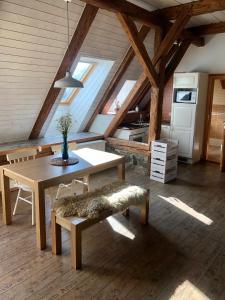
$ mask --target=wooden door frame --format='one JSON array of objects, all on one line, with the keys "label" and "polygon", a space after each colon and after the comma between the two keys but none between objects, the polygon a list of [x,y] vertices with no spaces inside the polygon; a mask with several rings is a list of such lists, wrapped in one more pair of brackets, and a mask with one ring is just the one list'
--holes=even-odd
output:
[{"label": "wooden door frame", "polygon": [[204,132],[203,149],[203,160],[207,160],[207,148],[209,137],[210,128],[211,124],[211,119],[213,100],[214,88],[215,84],[215,80],[225,80],[225,74],[210,74],[209,77],[207,95],[207,103],[205,117],[205,128]]}]

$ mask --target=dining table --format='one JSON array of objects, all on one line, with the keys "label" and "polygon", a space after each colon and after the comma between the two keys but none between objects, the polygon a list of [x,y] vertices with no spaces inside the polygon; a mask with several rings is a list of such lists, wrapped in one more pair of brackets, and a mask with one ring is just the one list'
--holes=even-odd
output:
[{"label": "dining table", "polygon": [[34,191],[36,224],[36,244],[38,249],[43,250],[46,248],[46,226],[45,203],[45,189],[53,186],[57,186],[61,183],[67,184],[76,178],[86,176],[112,168],[117,168],[117,176],[119,181],[125,180],[125,161],[124,157],[116,154],[87,148],[73,151],[69,154],[78,160],[78,163],[74,165],[64,166],[56,166],[51,164],[53,158],[57,157],[57,155],[53,155],[40,158],[33,160],[29,160],[9,165],[5,165],[1,166],[2,203],[3,219],[4,224],[9,225],[12,223],[11,203],[10,180],[14,180],[20,183],[28,186]]}]

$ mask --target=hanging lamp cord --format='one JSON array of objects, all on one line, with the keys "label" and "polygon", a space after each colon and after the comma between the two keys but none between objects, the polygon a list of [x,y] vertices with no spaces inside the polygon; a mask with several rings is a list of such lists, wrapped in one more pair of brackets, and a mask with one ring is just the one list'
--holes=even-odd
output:
[{"label": "hanging lamp cord", "polygon": [[68,4],[69,6],[69,1],[67,1],[67,31],[68,45],[69,48],[69,33],[70,35],[69,30],[69,11]]},{"label": "hanging lamp cord", "polygon": [[[67,5],[67,40],[68,46],[67,51],[69,48],[70,38],[70,34],[69,29],[70,31],[69,24],[69,1],[66,1]],[[69,69],[69,65],[67,68],[68,73],[70,70]]]}]

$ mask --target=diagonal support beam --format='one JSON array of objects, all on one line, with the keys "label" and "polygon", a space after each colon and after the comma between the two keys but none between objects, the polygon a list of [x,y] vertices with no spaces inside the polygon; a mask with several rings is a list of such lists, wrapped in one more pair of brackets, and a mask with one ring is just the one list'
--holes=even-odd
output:
[{"label": "diagonal support beam", "polygon": [[121,123],[128,112],[135,104],[140,98],[140,95],[147,86],[149,86],[149,81],[147,76],[146,76],[144,72],[140,77],[136,83],[134,87],[128,96],[126,100],[125,100],[117,114],[115,115],[111,123],[107,129],[104,135],[105,137],[106,138],[112,135]]},{"label": "diagonal support beam", "polygon": [[[120,13],[125,14],[129,16],[134,20],[143,24],[150,27],[170,28],[173,25],[164,16],[160,14],[161,9],[156,11],[151,12],[136,5],[128,1],[124,0],[81,0],[81,1],[97,7],[103,9],[116,13]],[[194,35],[193,33],[187,30],[183,30],[183,35],[184,39],[190,39],[196,46],[200,47],[204,45],[204,42],[202,38]],[[181,11],[176,17],[177,20],[177,16],[183,11],[184,7]],[[186,9],[190,9],[187,6]]]},{"label": "diagonal support beam", "polygon": [[160,27],[163,25],[161,20],[157,17],[153,16],[149,11],[143,8],[128,1],[124,0],[81,0],[81,1],[97,7],[101,9],[103,9],[116,13],[120,13],[125,14],[131,17],[136,21],[141,23],[147,26],[154,27]]},{"label": "diagonal support beam", "polygon": [[[128,68],[130,64],[135,56],[135,55],[134,51],[132,47],[130,47],[127,52],[117,70],[115,74],[111,80],[99,103],[91,117],[85,128],[85,131],[88,131],[96,116],[102,112],[107,114],[108,110],[112,104],[114,99],[112,97],[113,94],[120,81]],[[139,38],[143,41],[147,36],[150,31],[150,28],[143,25],[140,30],[139,33]]]},{"label": "diagonal support beam", "polygon": [[136,55],[136,57],[142,66],[146,75],[146,77],[147,75],[152,86],[158,86],[159,82],[157,73],[150,58],[146,49],[142,41],[140,40],[136,26],[130,17],[127,16],[119,13],[117,16],[122,26],[126,33],[131,44]]},{"label": "diagonal support beam", "polygon": [[[149,84],[149,81],[147,76],[143,73],[138,80],[136,84],[124,103],[112,121],[110,125],[105,133],[105,137],[108,137],[112,135],[123,120],[130,108],[137,99],[138,95],[144,90],[148,88]],[[171,41],[170,44],[173,45],[173,41],[177,39],[182,30],[182,28],[178,28],[177,27],[176,22],[175,22],[167,34],[169,36],[171,37]],[[163,88],[162,84],[163,80],[165,85],[167,81],[167,76],[166,79],[161,79],[160,87],[160,91],[155,90],[154,95],[158,95],[154,98],[159,100],[160,101],[160,105],[162,105],[161,101],[162,97],[161,98]],[[158,43],[160,44],[159,49],[159,50],[155,52],[156,54],[153,59],[153,64],[156,64],[157,60],[158,52],[159,52],[163,53],[163,57],[167,55],[166,51],[168,50],[164,48],[164,51],[162,51],[163,44]],[[158,112],[159,110],[158,105],[159,104],[155,102],[155,106],[157,109]],[[153,134],[151,133],[149,140],[153,138]],[[177,28],[176,34],[174,34],[174,28]],[[163,39],[166,40],[167,36]],[[154,125],[155,129],[157,125]],[[157,133],[156,133],[155,136],[159,134]],[[161,65],[161,71],[162,69],[162,65]],[[189,43],[190,46],[190,40],[188,43]],[[158,129],[156,132],[159,132]]]},{"label": "diagonal support beam", "polygon": [[171,77],[174,73],[179,64],[184,56],[189,47],[191,43],[190,41],[183,41],[181,45],[178,49],[176,53],[175,53],[166,69],[166,73],[165,84],[169,81]]},{"label": "diagonal support beam", "polygon": [[174,44],[170,50],[169,51],[166,57],[166,63],[169,63],[171,59],[174,55],[179,47],[179,45],[178,44]]},{"label": "diagonal support beam", "polygon": [[66,72],[72,65],[77,56],[86,37],[98,11],[97,7],[89,5],[86,5],[83,12],[69,46],[66,52],[59,68],[52,84],[39,114],[32,130],[29,138],[32,139],[38,138],[40,134],[45,122],[50,114],[52,108],[55,103],[60,92],[60,89],[54,88],[54,82],[64,76]]},{"label": "diagonal support beam", "polygon": [[190,31],[197,36],[205,35],[214,34],[224,33],[225,31],[225,22],[219,22],[217,23],[213,23],[205,25],[196,26],[196,27],[189,28]]},{"label": "diagonal support beam", "polygon": [[[103,103],[101,107],[103,113],[107,113],[109,111],[108,110],[112,104],[114,99],[111,98],[120,80],[125,73],[135,56],[135,53],[132,47],[132,45],[128,50],[124,58],[111,82],[110,83],[108,93],[103,97],[107,100],[108,99],[107,103]],[[143,25],[140,30],[139,33],[139,37],[141,41],[144,41],[150,31],[150,28]],[[113,86],[110,85],[113,83]]]},{"label": "diagonal support beam", "polygon": [[187,10],[184,10],[179,16],[166,35],[161,44],[154,58],[154,63],[157,63],[159,59],[163,56],[167,55],[167,54],[175,42],[181,34],[185,26],[190,19],[191,16],[190,15]]}]

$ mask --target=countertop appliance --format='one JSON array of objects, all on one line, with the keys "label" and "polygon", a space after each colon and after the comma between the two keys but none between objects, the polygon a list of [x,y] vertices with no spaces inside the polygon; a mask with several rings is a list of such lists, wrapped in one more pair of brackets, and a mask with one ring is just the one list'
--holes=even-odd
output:
[{"label": "countertop appliance", "polygon": [[176,103],[181,103],[196,104],[197,96],[197,89],[191,89],[179,88],[175,88],[174,91],[174,97],[173,102]]},{"label": "countertop appliance", "polygon": [[121,128],[117,129],[114,135],[114,137],[121,139],[133,141],[142,142],[146,142],[149,127],[145,126],[141,127],[140,125],[138,126],[133,126],[131,125],[127,127],[126,126]]}]

